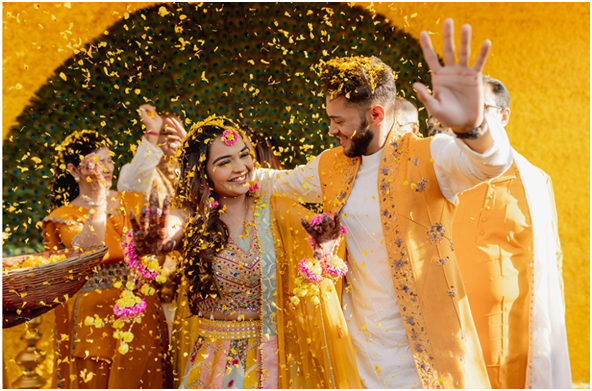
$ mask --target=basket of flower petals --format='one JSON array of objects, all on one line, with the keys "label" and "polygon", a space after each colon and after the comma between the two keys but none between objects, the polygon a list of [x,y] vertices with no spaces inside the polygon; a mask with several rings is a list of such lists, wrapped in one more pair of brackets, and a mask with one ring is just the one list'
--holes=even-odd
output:
[{"label": "basket of flower petals", "polygon": [[81,289],[96,270],[108,250],[108,246],[100,246],[86,251],[69,249],[8,258],[3,258],[2,287],[3,311],[28,312],[43,307],[53,307],[62,302],[66,301]]}]

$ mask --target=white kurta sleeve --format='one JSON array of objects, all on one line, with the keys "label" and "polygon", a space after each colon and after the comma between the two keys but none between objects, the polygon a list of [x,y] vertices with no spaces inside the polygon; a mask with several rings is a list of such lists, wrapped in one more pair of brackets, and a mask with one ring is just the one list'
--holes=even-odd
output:
[{"label": "white kurta sleeve", "polygon": [[124,165],[121,169],[117,185],[118,191],[140,192],[144,194],[148,194],[155,170],[163,155],[163,151],[158,147],[153,145],[144,138],[140,144],[132,160],[129,164]]},{"label": "white kurta sleeve", "polygon": [[490,116],[485,115],[494,143],[488,150],[481,154],[474,151],[460,139],[449,135],[441,134],[434,137],[430,145],[431,154],[434,161],[434,167],[437,180],[443,195],[451,202],[455,202],[458,193],[473,188],[481,183],[495,178],[501,175],[511,166],[513,158],[508,137],[501,123]]},{"label": "white kurta sleeve", "polygon": [[319,155],[305,165],[298,166],[291,170],[258,169],[255,173],[255,178],[258,182],[260,187],[260,193],[264,195],[270,195],[272,194],[289,198],[300,202],[311,203],[318,203],[322,202],[322,195],[319,174],[318,176]]}]

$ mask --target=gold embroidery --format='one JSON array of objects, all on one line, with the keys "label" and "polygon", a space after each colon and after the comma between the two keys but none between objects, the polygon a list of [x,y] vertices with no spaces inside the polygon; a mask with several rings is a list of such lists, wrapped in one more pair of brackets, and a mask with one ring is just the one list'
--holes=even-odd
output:
[{"label": "gold embroidery", "polygon": [[44,218],[43,222],[44,221],[48,221],[70,225],[82,226],[84,225],[83,223],[59,218],[51,217],[47,216],[49,217]]},{"label": "gold embroidery", "polygon": [[398,171],[402,156],[408,155],[408,148],[409,138],[399,139],[395,135],[389,138],[381,159],[378,183],[383,232],[399,308],[418,373],[423,388],[443,388],[438,381],[438,376],[432,354],[430,341],[426,328],[418,293],[413,267],[409,258],[405,237],[401,231],[399,215],[395,198],[396,191],[393,187],[400,182],[393,178],[400,176]]}]

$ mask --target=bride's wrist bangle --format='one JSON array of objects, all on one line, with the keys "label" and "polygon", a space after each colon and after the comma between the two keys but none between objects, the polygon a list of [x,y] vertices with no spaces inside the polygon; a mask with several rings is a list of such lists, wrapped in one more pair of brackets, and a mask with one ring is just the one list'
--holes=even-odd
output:
[{"label": "bride's wrist bangle", "polygon": [[96,207],[107,206],[107,202],[106,198],[103,198],[101,201],[95,202],[89,197],[85,195],[82,195],[82,199],[86,202],[91,206]]}]

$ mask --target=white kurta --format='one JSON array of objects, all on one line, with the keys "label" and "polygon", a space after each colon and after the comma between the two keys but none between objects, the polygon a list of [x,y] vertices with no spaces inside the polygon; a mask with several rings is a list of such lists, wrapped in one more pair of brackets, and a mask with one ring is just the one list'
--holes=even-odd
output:
[{"label": "white kurta", "polygon": [[118,191],[124,191],[139,192],[147,196],[151,190],[152,179],[155,174],[155,170],[164,154],[162,150],[158,146],[154,146],[143,138],[132,160],[129,164],[124,165],[121,169],[118,180],[117,187]]},{"label": "white kurta", "polygon": [[[378,197],[378,168],[381,151],[371,156],[364,156],[351,192],[341,212],[342,222],[349,230],[346,239],[349,272],[347,278],[349,286],[344,293],[344,312],[349,325],[357,363],[363,386],[367,388],[404,388],[421,387],[404,326],[400,316],[382,231]],[[455,202],[458,193],[502,174],[512,164],[512,156],[508,138],[500,123],[487,116],[488,124],[494,140],[494,145],[481,155],[473,151],[463,142],[449,135],[438,135],[432,140],[430,147],[437,179],[442,192],[450,202]],[[273,193],[306,202],[322,202],[321,186],[318,171],[319,157],[291,171],[259,170],[256,175],[262,193]]]},{"label": "white kurta", "polygon": [[[344,291],[343,306],[357,359],[359,373],[364,386],[370,388],[420,388],[421,384],[417,372],[403,322],[399,310],[383,235],[380,214],[378,192],[378,168],[382,154],[382,150],[374,155],[362,157],[362,162],[348,200],[342,210],[342,223],[349,229],[346,238],[349,272],[347,276],[348,287]],[[355,205],[365,205],[361,209]]]}]

